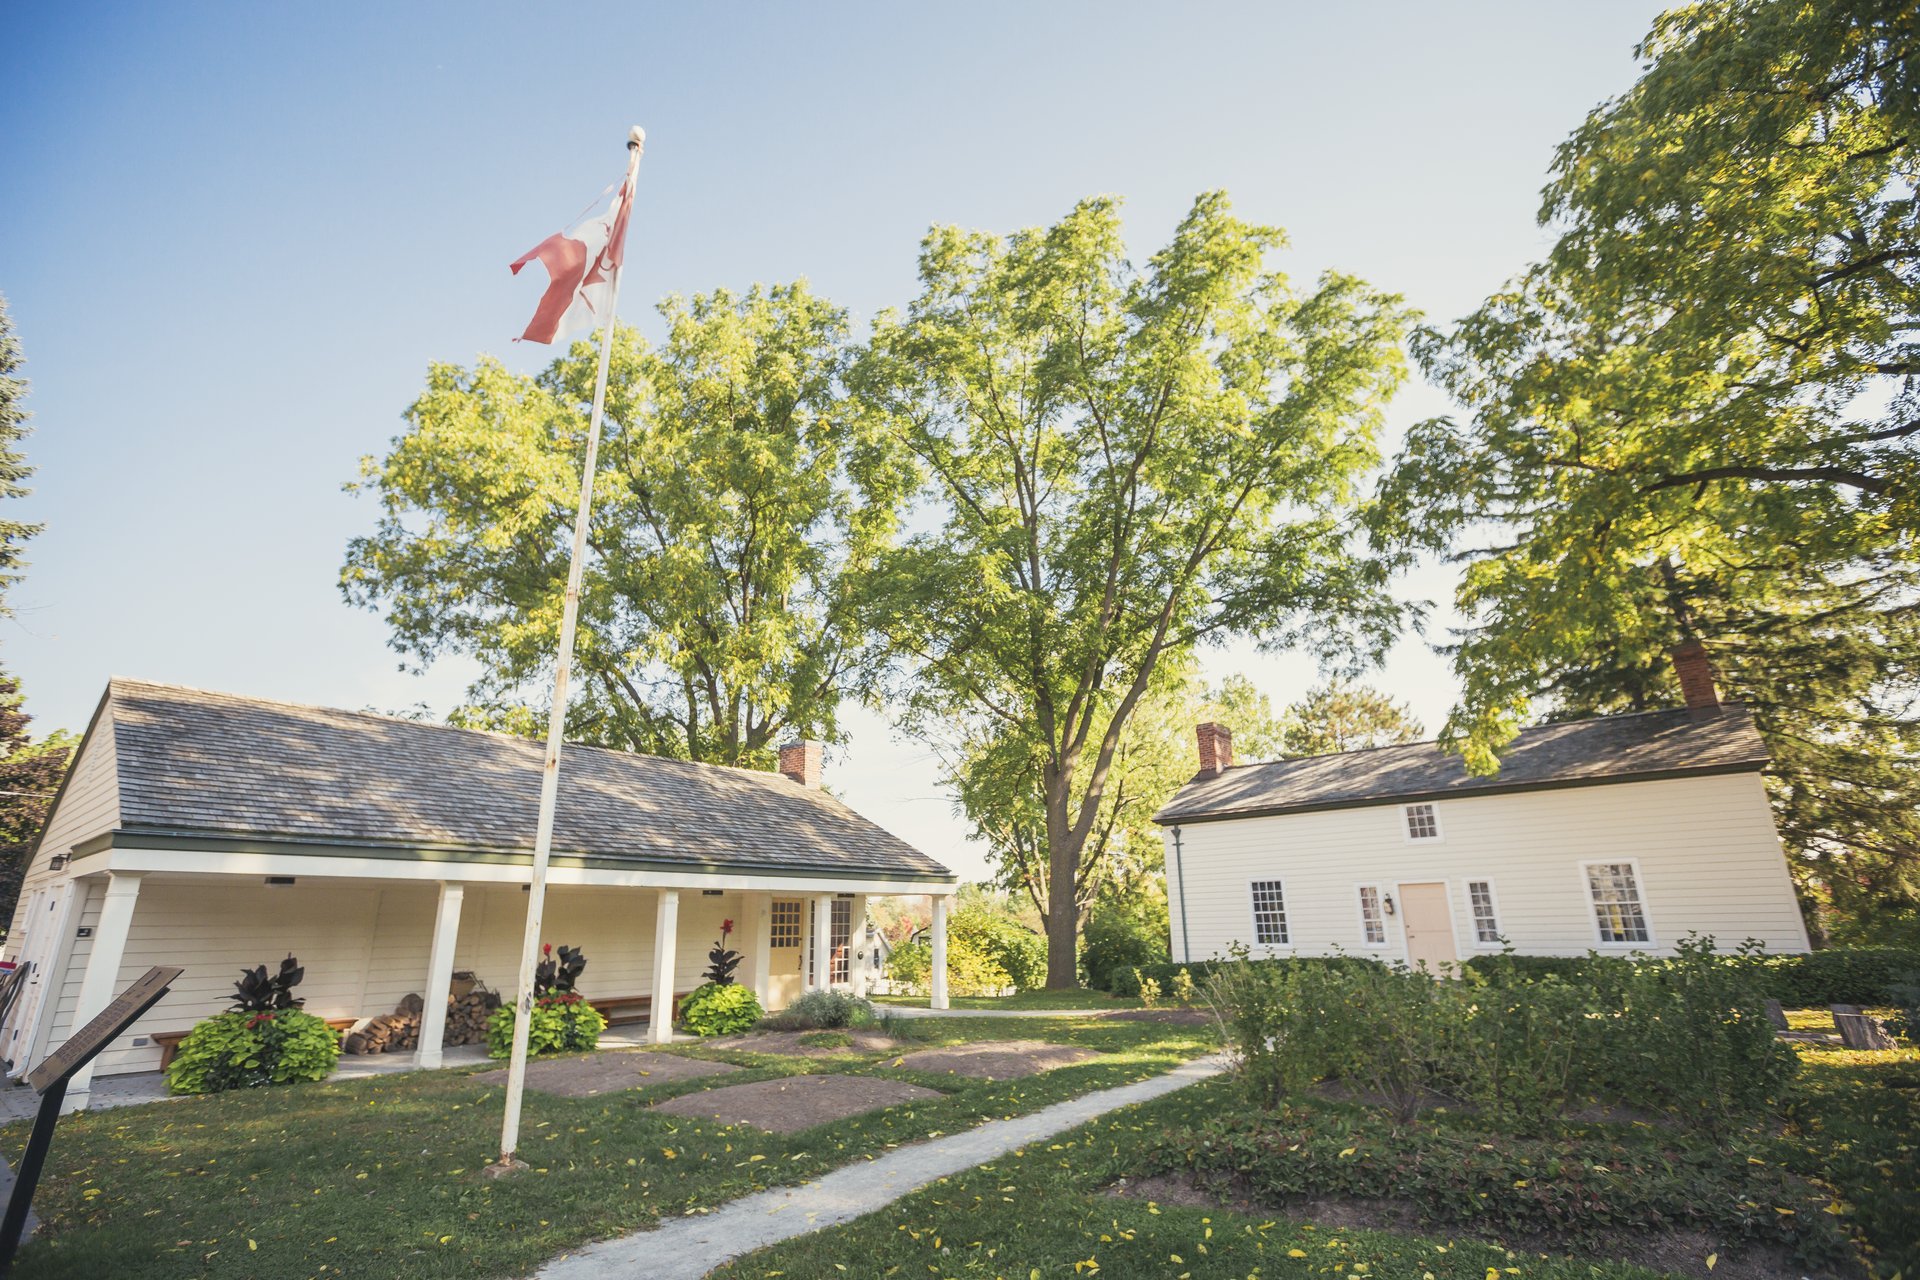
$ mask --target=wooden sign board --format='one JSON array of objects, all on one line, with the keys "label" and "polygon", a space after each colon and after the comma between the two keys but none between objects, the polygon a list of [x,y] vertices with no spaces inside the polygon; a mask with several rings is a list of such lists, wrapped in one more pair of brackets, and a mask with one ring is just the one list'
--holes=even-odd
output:
[{"label": "wooden sign board", "polygon": [[46,1058],[27,1075],[26,1082],[38,1093],[44,1094],[55,1082],[63,1082],[88,1062],[165,995],[169,986],[183,971],[182,967],[156,966],[122,992],[98,1015],[69,1037],[56,1052]]}]

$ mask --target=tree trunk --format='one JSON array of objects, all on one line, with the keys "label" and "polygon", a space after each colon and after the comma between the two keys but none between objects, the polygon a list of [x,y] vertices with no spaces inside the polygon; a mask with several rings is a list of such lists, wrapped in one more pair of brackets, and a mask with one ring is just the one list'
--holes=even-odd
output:
[{"label": "tree trunk", "polygon": [[1054,990],[1071,989],[1078,987],[1077,960],[1077,874],[1080,849],[1073,847],[1072,826],[1068,819],[1068,795],[1065,779],[1047,776],[1047,832],[1049,863],[1047,912],[1045,921],[1048,951],[1046,988]]}]

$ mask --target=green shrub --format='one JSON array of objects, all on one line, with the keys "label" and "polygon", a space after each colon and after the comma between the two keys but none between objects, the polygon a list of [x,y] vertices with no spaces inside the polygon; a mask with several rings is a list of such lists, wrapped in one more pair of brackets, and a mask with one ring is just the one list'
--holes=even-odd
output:
[{"label": "green shrub", "polygon": [[285,1007],[275,1011],[232,1011],[201,1021],[181,1043],[165,1075],[170,1093],[195,1094],[323,1079],[333,1070],[340,1052],[340,1036],[321,1018]]},{"label": "green shrub", "polygon": [[[1890,1004],[1892,989],[1904,975],[1920,969],[1920,951],[1898,948],[1833,948],[1805,954],[1766,955],[1748,950],[1720,955],[1718,963],[1752,970],[1759,980],[1762,998],[1774,998],[1787,1007],[1817,1008],[1839,1003],[1873,1006]],[[1605,981],[1633,964],[1668,964],[1671,960],[1659,958],[1632,960],[1616,956],[1555,957],[1504,954],[1475,956],[1464,963],[1467,970],[1501,981],[1513,977],[1540,977],[1550,973],[1571,981]]]},{"label": "green shrub", "polygon": [[[537,997],[530,1017],[528,1047],[529,1056],[557,1053],[584,1052],[593,1050],[607,1025],[606,1019],[577,993],[568,992]],[[487,1024],[487,1044],[490,1058],[510,1057],[515,1013],[513,1005],[503,1005],[492,1013]]]},{"label": "green shrub", "polygon": [[830,990],[807,991],[784,1009],[761,1020],[764,1026],[777,1030],[807,1030],[871,1027],[877,1021],[872,1004],[842,991]]},{"label": "green shrub", "polygon": [[[1010,988],[1027,989],[1044,985],[1046,972],[1046,939],[1009,916],[974,903],[952,913],[948,928],[947,965],[948,988],[951,994],[969,996],[1000,995]],[[930,989],[931,943],[927,938],[917,938],[894,946],[887,965],[887,976],[904,991],[926,995]]]},{"label": "green shrub", "polygon": [[1916,972],[1893,984],[1889,993],[1894,1013],[1887,1023],[1891,1031],[1912,1043],[1920,1045],[1920,972]]},{"label": "green shrub", "polygon": [[681,1000],[679,1008],[681,1025],[692,1034],[704,1037],[738,1034],[749,1029],[762,1018],[763,1011],[753,992],[744,986],[731,982],[709,982],[694,990]]},{"label": "green shrub", "polygon": [[1549,972],[1537,978],[1495,982],[1465,978],[1464,1036],[1452,1060],[1463,1100],[1473,1101],[1483,1113],[1519,1133],[1537,1133],[1561,1115],[1580,1092],[1592,1086],[1590,1066],[1598,1037],[1611,1033],[1595,1022],[1600,1002],[1593,988]]},{"label": "green shrub", "polygon": [[1080,955],[1088,986],[1098,990],[1115,991],[1115,983],[1123,983],[1132,969],[1167,963],[1170,959],[1163,905],[1158,925],[1144,918],[1130,903],[1103,897],[1095,903],[1083,931]]}]

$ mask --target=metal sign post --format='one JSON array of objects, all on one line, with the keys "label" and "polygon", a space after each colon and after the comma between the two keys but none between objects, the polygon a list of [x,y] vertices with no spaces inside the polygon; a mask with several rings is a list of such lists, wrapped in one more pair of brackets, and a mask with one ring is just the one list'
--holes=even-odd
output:
[{"label": "metal sign post", "polygon": [[115,998],[101,1013],[77,1031],[27,1076],[26,1083],[42,1096],[40,1106],[0,1227],[0,1276],[9,1275],[70,1079],[167,993],[171,983],[184,971],[180,967],[156,966]]}]

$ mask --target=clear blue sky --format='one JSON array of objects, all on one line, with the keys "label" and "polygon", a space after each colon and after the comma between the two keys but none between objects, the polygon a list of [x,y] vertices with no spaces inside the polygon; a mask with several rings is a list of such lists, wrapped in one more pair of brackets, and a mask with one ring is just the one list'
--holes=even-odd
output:
[{"label": "clear blue sky", "polygon": [[[378,617],[345,606],[335,585],[345,543],[373,523],[372,504],[341,492],[362,454],[383,450],[430,363],[493,353],[531,371],[547,352],[513,344],[540,287],[505,267],[619,174],[628,124],[650,131],[630,252],[626,316],[657,332],[643,306],[663,294],[801,276],[861,317],[911,296],[916,241],[933,221],[1004,230],[1045,222],[1094,192],[1123,195],[1136,254],[1158,247],[1197,191],[1226,187],[1243,214],[1289,228],[1296,275],[1335,265],[1395,290],[1437,320],[1461,315],[1544,247],[1533,213],[1552,149],[1597,102],[1633,81],[1632,47],[1660,6],[1649,3],[1057,3],[396,6],[10,4],[0,27],[0,274],[33,380],[35,492],[19,515],[47,523],[0,633],[0,663],[23,679],[39,728],[81,727],[111,673],[352,708],[450,707],[467,679],[458,663],[403,675]],[[981,868],[922,751],[864,713],[830,772],[856,806],[971,876]],[[1376,679],[1438,727],[1454,692],[1444,662],[1410,639]],[[1279,702],[1314,678],[1305,663],[1229,650],[1211,659],[1213,671],[1246,670]],[[1446,409],[1437,393],[1416,385],[1394,407],[1397,425]],[[1445,595],[1450,579],[1437,569],[1407,584],[1414,594]]]}]

